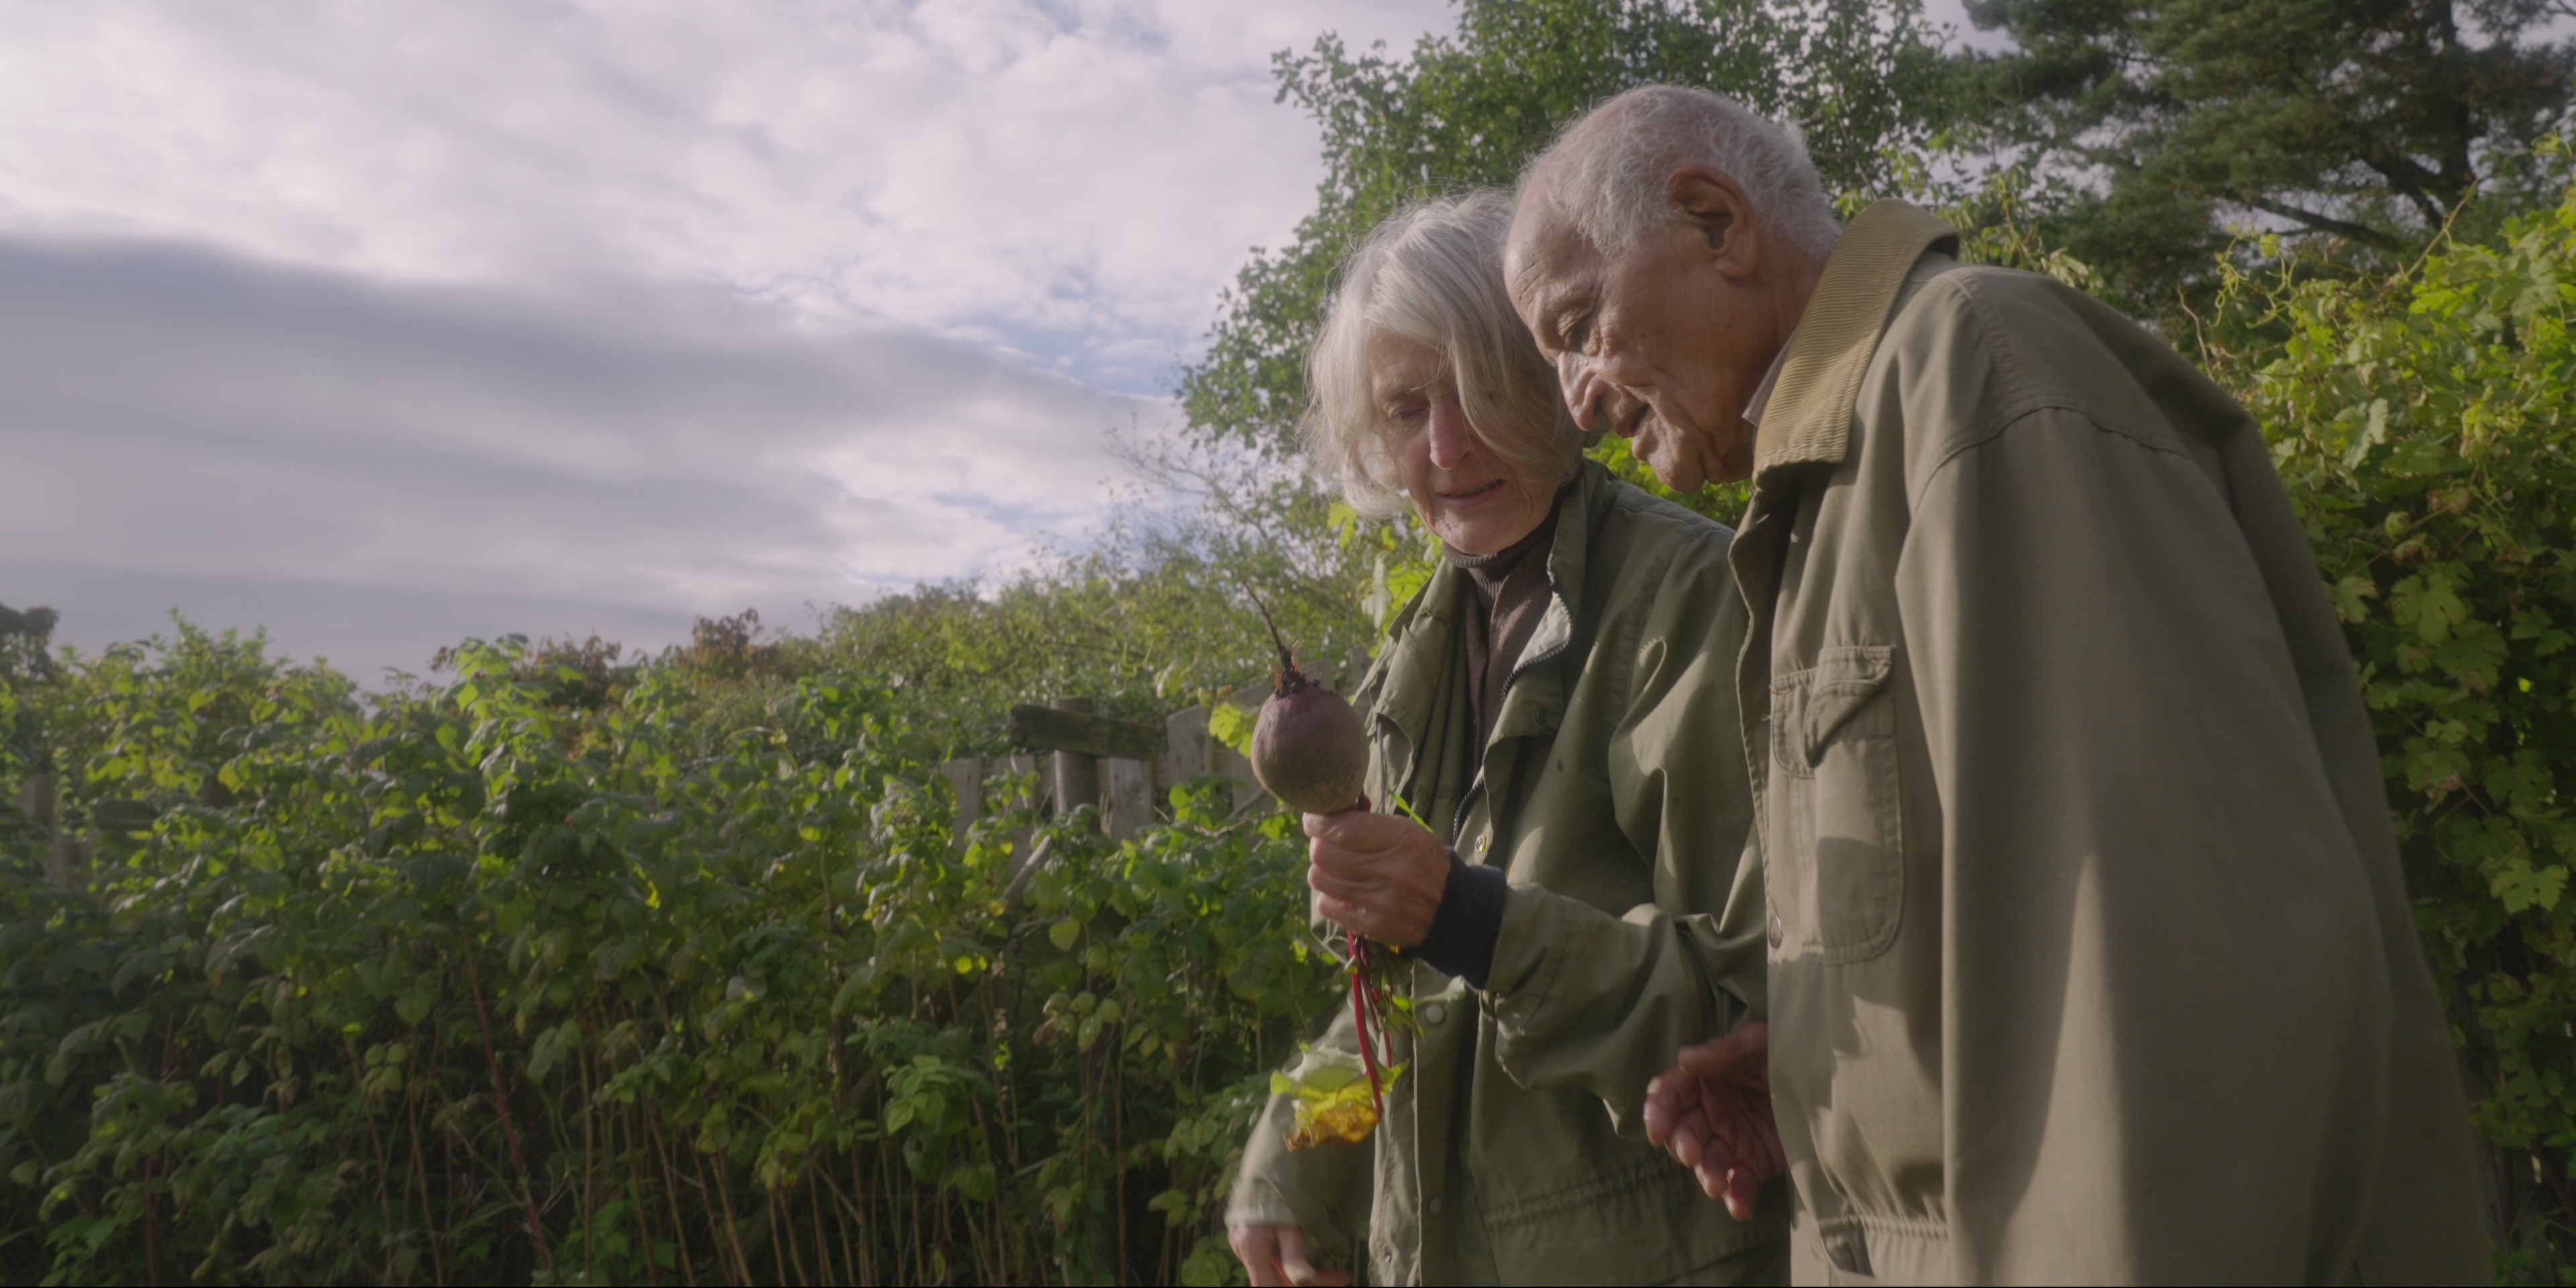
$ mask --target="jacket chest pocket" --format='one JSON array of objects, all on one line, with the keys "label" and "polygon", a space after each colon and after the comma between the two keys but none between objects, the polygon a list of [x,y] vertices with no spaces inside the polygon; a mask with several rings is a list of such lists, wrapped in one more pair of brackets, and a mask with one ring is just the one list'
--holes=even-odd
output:
[{"label": "jacket chest pocket", "polygon": [[1826,962],[1859,962],[1883,952],[1895,938],[1903,901],[1902,818],[1894,701],[1886,694],[1894,650],[1890,645],[1821,648],[1813,666],[1773,680],[1765,846],[1766,882],[1780,934],[1776,949],[1788,957],[1812,955]]}]

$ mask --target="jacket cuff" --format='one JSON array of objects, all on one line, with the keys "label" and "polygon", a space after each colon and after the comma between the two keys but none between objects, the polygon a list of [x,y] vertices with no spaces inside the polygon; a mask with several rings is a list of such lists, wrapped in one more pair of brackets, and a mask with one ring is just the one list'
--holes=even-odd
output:
[{"label": "jacket cuff", "polygon": [[1425,940],[1413,951],[1416,956],[1437,970],[1482,991],[1490,973],[1509,890],[1506,874],[1499,868],[1464,863],[1453,850],[1439,906]]}]

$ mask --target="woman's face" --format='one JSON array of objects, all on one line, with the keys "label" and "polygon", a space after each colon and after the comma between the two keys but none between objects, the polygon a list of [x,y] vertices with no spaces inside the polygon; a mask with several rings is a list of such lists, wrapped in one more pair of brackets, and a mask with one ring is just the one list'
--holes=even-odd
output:
[{"label": "woman's face", "polygon": [[1487,450],[1474,434],[1459,401],[1454,372],[1440,349],[1381,333],[1372,337],[1368,352],[1372,394],[1387,429],[1404,486],[1421,520],[1451,548],[1474,555],[1502,551],[1535,530],[1548,514],[1554,489],[1546,483],[1520,477]]}]

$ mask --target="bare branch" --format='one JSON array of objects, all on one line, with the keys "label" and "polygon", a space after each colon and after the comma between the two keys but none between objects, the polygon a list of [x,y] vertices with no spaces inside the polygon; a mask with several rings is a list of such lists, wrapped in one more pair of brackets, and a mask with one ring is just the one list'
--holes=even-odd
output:
[{"label": "bare branch", "polygon": [[2249,207],[2295,221],[2314,231],[2329,232],[2385,250],[2394,251],[2401,248],[2399,241],[2391,235],[2364,225],[2293,206],[2258,194],[2238,194],[2234,199]]}]

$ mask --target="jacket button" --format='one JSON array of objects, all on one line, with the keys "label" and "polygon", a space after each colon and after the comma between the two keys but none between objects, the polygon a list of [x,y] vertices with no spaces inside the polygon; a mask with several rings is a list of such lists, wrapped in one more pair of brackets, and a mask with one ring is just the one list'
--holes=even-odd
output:
[{"label": "jacket button", "polygon": [[1435,1025],[1442,1023],[1446,1017],[1446,1008],[1444,1004],[1435,1002],[1424,1006],[1422,1013],[1424,1022],[1428,1024]]},{"label": "jacket button", "polygon": [[1767,943],[1770,949],[1777,950],[1781,947],[1784,936],[1784,926],[1775,911],[1769,915],[1766,936]]}]

